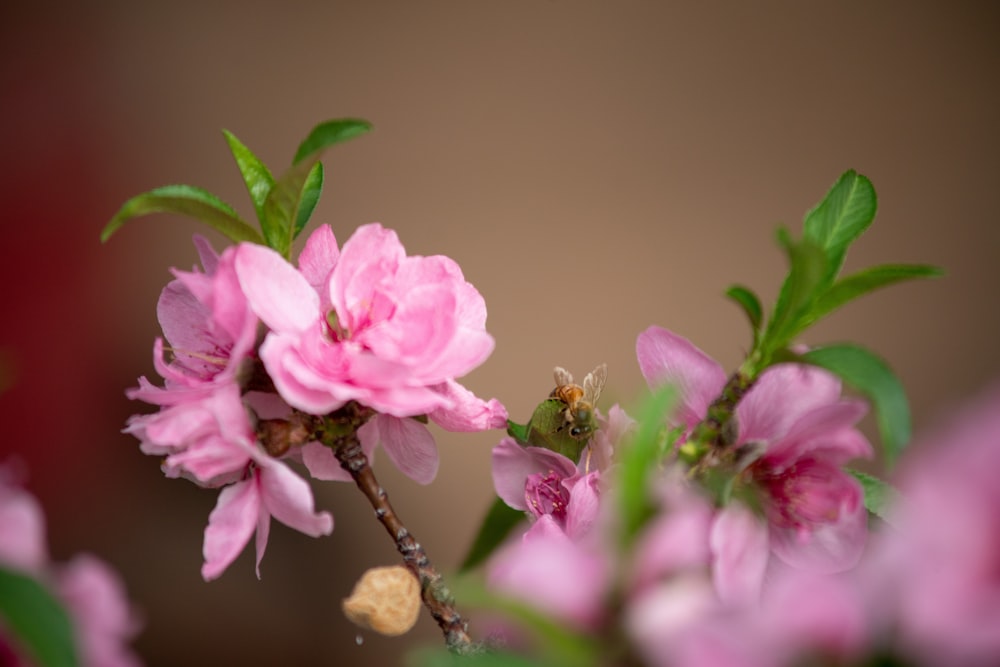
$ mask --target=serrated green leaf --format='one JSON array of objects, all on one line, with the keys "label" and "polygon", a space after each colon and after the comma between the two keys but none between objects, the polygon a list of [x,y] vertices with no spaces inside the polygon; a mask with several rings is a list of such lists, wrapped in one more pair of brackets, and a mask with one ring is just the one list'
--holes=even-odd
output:
[{"label": "serrated green leaf", "polygon": [[496,498],[490,507],[483,521],[468,553],[459,568],[459,572],[464,572],[476,567],[488,558],[519,523],[525,520],[525,513],[510,507],[501,498]]},{"label": "serrated green leaf", "polygon": [[45,587],[32,577],[0,567],[0,624],[8,629],[33,658],[30,662],[41,667],[75,667],[79,664],[70,617],[65,609]]},{"label": "serrated green leaf", "polygon": [[753,331],[755,341],[756,341],[762,320],[763,314],[763,310],[759,299],[753,291],[746,287],[739,285],[733,285],[727,289],[725,294],[732,300],[739,305],[748,319]]},{"label": "serrated green leaf", "polygon": [[877,196],[869,179],[853,170],[849,170],[842,175],[818,205],[805,215],[803,238],[811,240],[825,252],[828,260],[828,267],[823,279],[825,285],[831,284],[841,268],[849,245],[863,233],[873,221],[877,211]]},{"label": "serrated green leaf", "polygon": [[324,169],[321,162],[316,162],[309,174],[303,187],[293,238],[297,238],[309,220],[321,196],[324,176]]},{"label": "serrated green leaf", "polygon": [[292,166],[277,179],[264,204],[263,231],[267,244],[285,257],[289,256],[292,242],[296,234],[306,184],[314,167],[322,157],[325,150],[334,145],[358,136],[370,130],[372,126],[366,121],[353,119],[332,120],[317,126],[301,144],[296,154]]},{"label": "serrated green leaf", "polygon": [[769,353],[784,347],[802,330],[804,318],[810,309],[810,305],[815,298],[828,265],[826,254],[814,243],[806,238],[796,243],[785,229],[778,229],[777,239],[788,255],[790,268],[781,288],[775,307],[763,336],[762,347]]},{"label": "serrated green leaf", "polygon": [[627,548],[654,511],[649,494],[648,479],[656,469],[661,455],[661,435],[665,427],[665,419],[677,401],[677,389],[668,385],[656,390],[648,397],[640,410],[637,430],[630,442],[618,450],[617,484],[622,532],[622,546]]},{"label": "serrated green leaf", "polygon": [[899,497],[899,492],[887,482],[878,478],[853,469],[847,469],[848,473],[855,477],[861,484],[864,491],[864,503],[867,510],[892,525],[889,513]]},{"label": "serrated green leaf", "polygon": [[862,347],[850,344],[843,344],[815,348],[800,356],[801,360],[826,369],[837,375],[847,384],[868,397],[874,406],[887,465],[892,465],[902,450],[909,442],[911,434],[911,418],[907,398],[902,384],[886,363],[881,358]]},{"label": "serrated green leaf", "polygon": [[879,265],[858,272],[837,281],[825,292],[819,296],[809,313],[809,323],[813,322],[830,313],[850,301],[875,290],[892,284],[911,279],[935,277],[944,274],[941,269],[927,265]]},{"label": "serrated green leaf", "polygon": [[261,236],[236,213],[230,206],[214,195],[203,189],[188,185],[170,185],[159,187],[129,199],[105,227],[101,234],[101,241],[104,242],[124,224],[132,219],[154,213],[168,213],[188,216],[204,222],[235,242],[247,241],[260,244],[264,242]]},{"label": "serrated green leaf", "polygon": [[264,204],[269,193],[274,184],[274,179],[270,171],[262,161],[234,135],[227,130],[223,130],[224,135],[243,178],[252,201],[259,221],[263,226]]}]

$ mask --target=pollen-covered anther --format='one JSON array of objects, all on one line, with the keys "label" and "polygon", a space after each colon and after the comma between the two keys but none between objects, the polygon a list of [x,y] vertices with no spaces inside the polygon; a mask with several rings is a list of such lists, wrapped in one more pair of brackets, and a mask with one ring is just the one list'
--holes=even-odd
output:
[{"label": "pollen-covered anther", "polygon": [[397,636],[408,632],[414,625],[419,615],[421,603],[420,586],[415,576],[405,566],[390,566],[368,569],[356,584],[350,597],[343,601],[343,610],[348,619],[360,627],[369,629],[386,636]]}]

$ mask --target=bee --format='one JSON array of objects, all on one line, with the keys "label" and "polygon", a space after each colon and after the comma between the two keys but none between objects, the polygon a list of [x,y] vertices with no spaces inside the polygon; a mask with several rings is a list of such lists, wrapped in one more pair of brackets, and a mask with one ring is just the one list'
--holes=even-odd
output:
[{"label": "bee", "polygon": [[582,388],[574,383],[572,375],[562,367],[555,367],[554,372],[555,387],[549,396],[566,404],[563,414],[563,424],[559,427],[560,431],[567,428],[569,436],[577,440],[587,440],[597,428],[595,406],[605,384],[607,376],[607,365],[602,363],[584,377]]}]

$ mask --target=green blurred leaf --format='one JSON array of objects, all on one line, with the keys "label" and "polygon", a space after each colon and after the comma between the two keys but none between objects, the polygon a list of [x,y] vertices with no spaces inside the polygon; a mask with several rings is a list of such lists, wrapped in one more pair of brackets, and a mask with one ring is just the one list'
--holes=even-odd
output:
[{"label": "green blurred leaf", "polygon": [[781,289],[773,312],[763,337],[762,345],[768,353],[782,348],[802,330],[804,321],[828,266],[826,255],[816,244],[806,238],[796,243],[784,228],[778,230],[777,239],[788,255],[790,267]]},{"label": "green blurred leaf", "polygon": [[806,214],[804,222],[804,238],[812,241],[825,252],[828,260],[827,270],[823,277],[823,284],[828,285],[832,283],[841,268],[849,245],[863,233],[873,221],[877,211],[877,196],[869,179],[853,170],[849,170],[842,175],[818,205]]},{"label": "green blurred leaf", "polygon": [[44,667],[74,667],[79,664],[69,615],[62,605],[34,578],[0,567],[0,625],[5,626],[34,659],[31,663]]},{"label": "green blurred leaf", "polygon": [[727,289],[725,294],[732,300],[739,305],[747,317],[753,331],[755,343],[758,336],[763,316],[763,310],[759,299],[753,291],[746,287],[739,285],[733,285]]},{"label": "green blurred leaf", "polygon": [[456,600],[460,600],[463,606],[499,613],[516,622],[536,639],[533,651],[538,654],[541,664],[556,667],[588,667],[596,664],[599,654],[593,637],[580,634],[557,622],[549,615],[522,601],[486,588],[479,577],[463,576],[454,579],[451,588]]},{"label": "green blurred leaf", "polygon": [[227,204],[212,194],[202,189],[187,185],[168,185],[151,190],[128,200],[105,227],[101,234],[101,241],[104,242],[126,222],[134,218],[158,212],[183,215],[197,219],[207,224],[235,242],[247,241],[260,244],[264,242],[261,236],[249,225]]},{"label": "green blurred leaf", "polygon": [[259,221],[263,221],[264,213],[264,204],[269,193],[274,184],[274,178],[264,163],[234,135],[227,130],[223,130],[224,135],[243,178],[252,201]]},{"label": "green blurred leaf", "polygon": [[815,348],[800,356],[800,360],[826,369],[837,375],[847,384],[868,397],[874,406],[887,465],[892,465],[911,437],[911,419],[907,398],[902,384],[886,363],[873,353],[859,346],[848,344],[842,344]]},{"label": "green blurred leaf", "polygon": [[848,473],[855,477],[861,484],[864,491],[864,502],[867,510],[888,523],[893,524],[888,514],[899,497],[899,492],[887,482],[878,478],[853,469],[847,469]]},{"label": "green blurred leaf", "polygon": [[863,270],[839,280],[818,298],[809,314],[809,322],[816,321],[850,301],[874,290],[907,280],[940,276],[944,272],[936,267],[925,265],[880,265]]},{"label": "green blurred leaf", "polygon": [[521,444],[527,444],[528,440],[528,426],[524,425],[518,424],[508,419],[507,422],[507,433]]},{"label": "green blurred leaf", "polygon": [[542,662],[517,654],[500,651],[493,651],[463,655],[456,655],[443,648],[423,648],[410,653],[406,660],[407,667],[549,667],[548,663]]},{"label": "green blurred leaf", "polygon": [[300,219],[300,210],[303,206],[303,195],[314,166],[320,161],[326,149],[334,145],[358,136],[370,130],[371,126],[367,121],[352,119],[326,121],[315,128],[300,145],[293,161],[293,165],[276,180],[264,203],[263,232],[268,245],[287,258],[290,253],[291,245],[298,230],[297,226]]},{"label": "green blurred leaf", "polygon": [[511,508],[501,498],[496,498],[490,507],[484,519],[469,551],[459,568],[459,572],[465,572],[477,566],[488,558],[520,522],[525,520],[524,512]]},{"label": "green blurred leaf", "polygon": [[666,418],[676,402],[677,392],[674,387],[668,385],[656,389],[646,400],[639,410],[638,428],[633,439],[618,450],[617,484],[622,532],[622,545],[626,549],[655,510],[649,494],[648,481],[657,468],[662,452],[661,444]]},{"label": "green blurred leaf", "polygon": [[324,169],[321,162],[317,162],[313,167],[303,187],[293,239],[297,237],[302,231],[309,220],[320,198],[322,191],[324,175]]}]

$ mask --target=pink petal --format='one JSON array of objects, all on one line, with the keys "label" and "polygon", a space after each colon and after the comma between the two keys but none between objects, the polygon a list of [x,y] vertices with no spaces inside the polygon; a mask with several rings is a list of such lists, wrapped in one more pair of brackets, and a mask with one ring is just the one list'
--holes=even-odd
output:
[{"label": "pink petal", "polygon": [[444,429],[456,432],[470,432],[505,428],[508,414],[504,406],[496,399],[485,401],[479,398],[466,388],[453,380],[449,380],[437,386],[436,390],[452,403],[451,407],[436,409],[428,414],[429,418]]},{"label": "pink petal", "polygon": [[250,243],[243,243],[238,246],[235,262],[236,272],[241,286],[249,301],[251,308],[274,332],[301,332],[316,324],[321,317],[319,306],[319,297],[302,274],[272,249]]},{"label": "pink petal", "polygon": [[212,275],[216,272],[219,256],[207,238],[196,233],[193,237],[193,242],[199,255],[200,262],[206,274]]},{"label": "pink petal", "polygon": [[705,417],[709,403],[718,396],[726,381],[725,372],[717,363],[686,339],[661,327],[651,326],[638,336],[636,348],[640,369],[650,387],[654,388],[669,384],[676,386],[681,394],[681,402],[677,409],[677,416],[681,423],[692,426]]},{"label": "pink petal", "polygon": [[300,477],[287,466],[272,459],[272,464],[258,469],[263,503],[269,513],[276,519],[296,530],[312,537],[331,534],[333,528],[333,516],[328,512],[315,512],[312,489],[306,481]]},{"label": "pink petal", "polygon": [[393,275],[405,256],[405,250],[394,231],[385,229],[377,223],[360,226],[344,245],[339,259],[330,278],[330,299],[344,327],[353,332],[361,322],[360,317],[367,317],[367,310],[362,304],[370,303],[373,290],[388,276]]},{"label": "pink petal", "polygon": [[[364,426],[371,424],[379,443],[399,470],[415,481],[421,484],[428,484],[436,477],[439,461],[436,444],[432,435],[424,425],[410,418],[398,418],[390,415],[378,414]],[[366,431],[365,438],[369,440],[370,436]],[[363,435],[359,430],[359,438]]]},{"label": "pink petal", "polygon": [[30,571],[39,571],[44,567],[48,557],[45,536],[44,514],[38,502],[33,496],[19,488],[8,484],[4,477],[8,472],[0,467],[0,564]]},{"label": "pink petal", "polygon": [[301,338],[292,334],[284,335],[271,333],[267,336],[259,351],[260,356],[280,396],[290,405],[310,414],[319,415],[326,414],[342,406],[354,396],[342,396],[337,390],[341,388],[329,381],[325,381],[301,356],[299,345]]},{"label": "pink petal", "polygon": [[713,580],[720,599],[725,603],[738,605],[755,603],[759,598],[769,557],[769,550],[767,525],[744,506],[734,501],[719,512],[711,528],[710,546],[713,557]]},{"label": "pink petal", "polygon": [[852,427],[867,413],[867,403],[859,400],[845,400],[818,407],[807,413],[792,425],[783,439],[769,445],[763,457],[772,468],[782,469],[804,455],[811,452],[834,464],[841,465],[855,458],[871,458],[874,453],[872,446],[860,432]]},{"label": "pink petal", "polygon": [[785,435],[793,424],[813,409],[834,403],[840,398],[841,382],[831,373],[815,367],[797,364],[779,364],[766,370],[737,406],[737,414],[739,429],[739,439],[741,443],[756,441],[776,441]]},{"label": "pink petal", "polygon": [[547,449],[535,447],[523,447],[510,437],[505,437],[492,450],[492,472],[495,489],[499,497],[512,508],[524,511],[529,510],[525,501],[525,484],[528,476],[537,473],[544,475],[554,472],[565,478],[569,478],[576,474],[576,465],[564,456]]},{"label": "pink petal", "polygon": [[567,507],[566,522],[566,533],[572,539],[577,540],[588,533],[597,519],[600,502],[600,473],[594,472],[588,474],[576,481],[571,490],[570,500]]},{"label": "pink petal", "polygon": [[261,508],[261,500],[255,479],[251,478],[226,487],[220,493],[216,506],[209,516],[209,523],[205,531],[203,554],[205,561],[201,571],[203,578],[207,581],[217,578],[236,558],[246,545],[258,522],[258,518]]},{"label": "pink petal", "polygon": [[313,478],[326,481],[353,481],[350,473],[343,469],[330,447],[324,445],[318,442],[310,442],[301,448],[302,461]]},{"label": "pink petal", "polygon": [[685,571],[698,571],[710,563],[709,534],[714,519],[712,507],[698,497],[685,497],[674,500],[670,507],[647,525],[636,546],[633,568],[634,586],[640,589],[651,583],[668,576],[679,574]]},{"label": "pink petal", "polygon": [[320,295],[328,298],[329,294],[325,289],[328,278],[339,258],[340,252],[333,232],[329,225],[321,225],[310,235],[298,259],[299,270],[308,282]]}]

